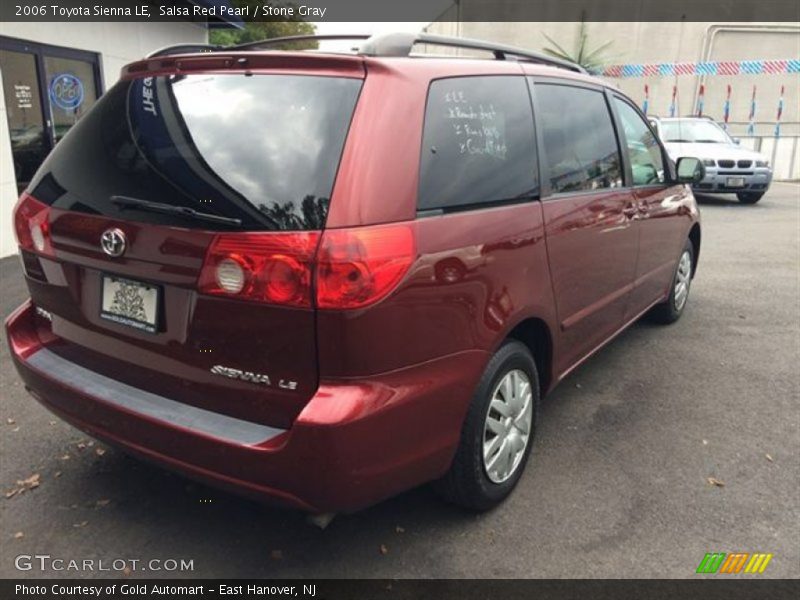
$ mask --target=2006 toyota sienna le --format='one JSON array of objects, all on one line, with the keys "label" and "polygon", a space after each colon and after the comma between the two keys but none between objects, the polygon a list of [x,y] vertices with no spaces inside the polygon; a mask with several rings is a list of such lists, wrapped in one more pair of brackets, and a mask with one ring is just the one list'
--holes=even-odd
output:
[{"label": "2006 toyota sienna le", "polygon": [[[52,411],[95,438],[214,485],[314,513],[355,510],[433,480],[446,499],[477,510],[493,507],[514,489],[530,454],[540,398],[589,356],[647,311],[669,323],[684,312],[700,249],[699,209],[687,184],[703,178],[701,163],[688,157],[674,166],[635,103],[574,65],[514,48],[430,35],[393,34],[366,39],[353,54],[271,50],[273,41],[223,49],[171,48],[127,66],[116,83],[56,146],[19,200],[13,217],[30,298],[5,323],[13,360],[29,392]],[[419,56],[410,52],[420,42],[488,50],[491,59]]]}]

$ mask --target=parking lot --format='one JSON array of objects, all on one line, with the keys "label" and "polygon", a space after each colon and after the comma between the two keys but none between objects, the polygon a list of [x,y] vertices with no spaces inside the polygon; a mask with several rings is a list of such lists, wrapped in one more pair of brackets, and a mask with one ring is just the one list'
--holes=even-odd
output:
[{"label": "parking lot", "polygon": [[[302,513],[280,511],[210,489],[135,460],[91,440],[54,417],[26,394],[10,362],[4,334],[0,351],[0,451],[2,492],[19,488],[18,481],[38,482],[38,486],[0,501],[0,577],[110,576],[267,577],[654,577],[692,577],[705,552],[767,552],[775,554],[763,577],[800,577],[800,438],[798,424],[800,413],[800,185],[777,183],[759,205],[744,206],[731,197],[700,197],[703,225],[700,266],[685,317],[672,327],[638,323],[564,381],[545,402],[533,458],[512,498],[490,514],[474,515],[442,504],[428,488],[420,488],[354,515],[339,515],[324,532],[307,524]],[[17,571],[14,558],[21,554],[46,554],[67,560],[192,559],[192,572],[96,572]],[[0,261],[1,310],[4,317],[27,296],[16,256]]]}]

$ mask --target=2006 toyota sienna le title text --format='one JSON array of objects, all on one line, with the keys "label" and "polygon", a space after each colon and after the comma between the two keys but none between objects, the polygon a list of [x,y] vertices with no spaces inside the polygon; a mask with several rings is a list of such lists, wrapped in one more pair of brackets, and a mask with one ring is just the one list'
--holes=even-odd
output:
[{"label": "2006 toyota sienna le title text", "polygon": [[[646,312],[669,323],[684,311],[700,250],[699,214],[688,185],[703,178],[702,163],[690,157],[673,164],[634,102],[575,65],[514,48],[428,35],[389,34],[365,39],[355,54],[273,50],[273,41],[226,49],[168,48],[123,69],[122,77],[60,141],[19,200],[13,217],[30,298],[5,323],[13,360],[29,392],[49,409],[92,436],[211,484],[314,513],[355,510],[432,480],[446,499],[473,509],[489,509],[508,495],[519,480],[531,450],[540,398],[597,349]],[[487,49],[491,59],[415,56],[411,47],[420,43]]]}]

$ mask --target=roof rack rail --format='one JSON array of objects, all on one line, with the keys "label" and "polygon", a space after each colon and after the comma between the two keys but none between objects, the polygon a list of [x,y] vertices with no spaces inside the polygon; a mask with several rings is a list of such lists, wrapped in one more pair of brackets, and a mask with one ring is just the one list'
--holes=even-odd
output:
[{"label": "roof rack rail", "polygon": [[409,57],[415,45],[423,44],[486,51],[492,53],[497,60],[505,60],[509,58],[557,67],[580,73],[588,73],[585,69],[576,63],[521,48],[466,38],[443,36],[425,33],[401,33],[382,34],[371,36],[362,34],[302,35],[271,38],[228,46],[223,46],[208,44],[181,44],[165,47],[148,54],[147,59],[172,54],[187,52],[242,51],[263,49],[303,41],[354,40],[367,40],[357,49],[358,55],[380,57]]},{"label": "roof rack rail", "polygon": [[184,43],[182,44],[178,44],[166,46],[149,53],[144,57],[147,59],[173,54],[188,52],[210,52],[222,50],[225,47],[217,45],[197,43],[193,44],[189,43]]},{"label": "roof rack rail", "polygon": [[575,63],[533,51],[500,44],[467,38],[444,36],[425,33],[389,33],[370,37],[361,47],[358,53],[367,56],[390,57],[405,57],[410,55],[413,47],[419,44],[424,44],[486,51],[492,53],[497,60],[504,60],[510,57],[520,60],[558,67],[581,73],[587,72],[584,68]]},{"label": "roof rack rail", "polygon": [[270,38],[226,46],[207,44],[179,44],[167,46],[150,53],[145,58],[151,58],[173,54],[188,52],[240,51],[247,50],[254,50],[296,42],[317,40],[317,41],[340,40],[365,40],[371,37],[365,34],[327,34],[325,35],[301,35]]},{"label": "roof rack rail", "polygon": [[362,34],[324,34],[320,35],[310,34],[308,35],[300,35],[271,38],[234,45],[225,47],[225,50],[248,50],[265,48],[294,42],[305,41],[355,40],[366,40],[370,38],[370,35]]}]

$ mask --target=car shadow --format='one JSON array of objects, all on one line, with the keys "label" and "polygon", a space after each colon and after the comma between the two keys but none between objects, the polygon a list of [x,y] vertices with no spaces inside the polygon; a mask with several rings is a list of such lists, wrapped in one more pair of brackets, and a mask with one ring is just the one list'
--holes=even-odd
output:
[{"label": "car shadow", "polygon": [[736,197],[735,195],[717,195],[703,194],[695,192],[695,197],[698,203],[703,206],[744,206]]},{"label": "car shadow", "polygon": [[[114,448],[107,448],[100,459],[88,452],[76,469],[64,469],[58,478],[58,506],[53,526],[64,530],[68,536],[80,535],[81,530],[69,530],[86,522],[94,553],[111,556],[134,555],[145,560],[157,557],[183,557],[194,560],[195,572],[208,576],[245,577],[306,576],[312,572],[317,577],[365,577],[365,563],[374,560],[376,568],[381,568],[386,555],[418,552],[429,545],[431,536],[448,536],[478,518],[476,514],[448,505],[439,499],[427,484],[355,513],[337,515],[324,530],[308,521],[308,515],[298,510],[281,509],[209,487],[142,461]],[[193,574],[176,572],[148,573],[146,577],[179,577]],[[85,543],[72,541],[68,548],[84,547]],[[52,474],[42,473],[48,480]]]},{"label": "car shadow", "polygon": [[[310,523],[305,512],[281,509],[213,488],[109,448],[100,459],[89,450],[81,463],[59,478],[59,494],[65,506],[83,499],[68,512],[70,521],[92,523],[94,552],[111,555],[135,548],[137,556],[182,556],[194,559],[196,568],[214,576],[281,577],[308,576],[310,572],[316,577],[362,577],[372,563],[376,577],[382,576],[387,554],[398,560],[425,551],[430,561],[448,563],[451,559],[443,549],[441,556],[431,555],[431,539],[476,535],[475,521],[503,522],[511,512],[529,510],[524,493],[514,494],[496,510],[481,514],[454,507],[438,498],[430,485],[424,485],[352,514],[339,514],[324,530]],[[542,402],[542,427],[535,446],[547,445],[547,438],[559,435],[547,413],[554,413],[555,420],[573,404],[588,402],[578,381],[622,357],[612,351],[592,357]],[[645,319],[620,335],[610,346],[625,347],[630,339],[645,336],[653,325]],[[156,577],[181,576],[175,573],[147,573]],[[427,572],[437,572],[430,564]],[[534,476],[526,471],[523,479]]]}]

